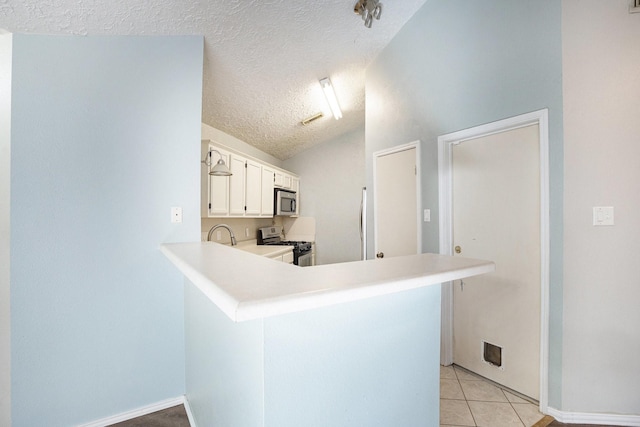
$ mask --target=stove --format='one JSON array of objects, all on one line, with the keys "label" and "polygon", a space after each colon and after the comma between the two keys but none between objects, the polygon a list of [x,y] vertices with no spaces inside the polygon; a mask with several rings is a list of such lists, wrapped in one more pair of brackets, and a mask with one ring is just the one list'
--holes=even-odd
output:
[{"label": "stove", "polygon": [[312,243],[303,241],[294,241],[282,240],[281,236],[282,232],[282,226],[272,226],[258,229],[257,245],[268,245],[293,246],[294,264],[301,266],[311,266],[312,250]]}]

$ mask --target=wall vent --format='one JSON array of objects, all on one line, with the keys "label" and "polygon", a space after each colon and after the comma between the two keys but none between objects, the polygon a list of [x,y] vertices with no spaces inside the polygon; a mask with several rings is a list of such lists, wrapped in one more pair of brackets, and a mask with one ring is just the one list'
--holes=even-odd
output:
[{"label": "wall vent", "polygon": [[309,125],[310,123],[323,117],[324,116],[323,113],[318,113],[301,121],[301,124],[305,126]]},{"label": "wall vent", "polygon": [[640,13],[640,0],[631,0],[629,11],[631,13]]}]

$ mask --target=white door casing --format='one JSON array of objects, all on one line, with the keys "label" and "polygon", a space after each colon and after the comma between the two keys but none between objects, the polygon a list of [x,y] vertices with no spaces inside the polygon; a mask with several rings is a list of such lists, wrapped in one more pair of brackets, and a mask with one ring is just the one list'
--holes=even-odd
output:
[{"label": "white door casing", "polygon": [[384,253],[384,257],[397,256],[422,253],[420,213],[421,202],[420,191],[420,151],[419,140],[414,142],[373,153],[374,209],[374,236],[375,254]]},{"label": "white door casing", "polygon": [[[548,404],[548,312],[549,265],[549,201],[548,168],[548,113],[546,109],[442,136],[438,138],[439,162],[440,236],[440,253],[453,255],[453,204],[452,161],[453,147],[462,142],[537,124],[539,131],[539,177],[540,201],[539,205],[540,243],[540,313],[539,322],[540,340],[539,373],[540,411],[546,412]],[[442,295],[442,336],[441,363],[447,365],[453,363],[453,291],[451,283],[443,284]]]}]

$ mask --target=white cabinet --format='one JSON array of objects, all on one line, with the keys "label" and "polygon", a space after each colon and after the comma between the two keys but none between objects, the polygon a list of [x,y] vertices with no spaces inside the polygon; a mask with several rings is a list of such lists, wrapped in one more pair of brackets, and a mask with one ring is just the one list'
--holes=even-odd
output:
[{"label": "white cabinet", "polygon": [[274,169],[267,166],[262,166],[261,199],[261,216],[272,217],[274,213],[274,177],[275,173]]},{"label": "white cabinet", "polygon": [[296,206],[296,208],[295,215],[299,215],[300,198],[299,185],[299,178],[293,177],[292,175],[291,180],[291,190],[297,193],[298,195]]},{"label": "white cabinet", "polygon": [[229,216],[244,216],[245,212],[245,189],[246,185],[245,174],[245,167],[246,159],[236,155],[230,154],[229,168],[232,174],[229,178]]},{"label": "white cabinet", "polygon": [[283,262],[290,264],[293,264],[294,260],[293,250],[291,250],[286,253],[282,255],[278,255],[269,257],[271,259]]},{"label": "white cabinet", "polygon": [[293,251],[289,252],[288,252],[282,256],[282,261],[289,264],[293,264],[294,260],[294,256]]},{"label": "white cabinet", "polygon": [[[202,165],[201,194],[201,217],[227,216],[229,209],[229,177],[213,176],[209,175],[210,168],[215,165],[220,157],[228,165],[229,163],[229,152],[221,149],[212,147],[208,144],[202,144],[202,158],[207,160],[212,166]],[[211,152],[210,149],[216,149],[220,154],[220,156],[215,152]]]},{"label": "white cabinet", "polygon": [[299,183],[299,178],[273,166],[216,143],[205,140],[202,144],[202,158],[206,158],[211,149],[221,153],[212,152],[210,161],[214,166],[221,157],[232,173],[231,177],[212,176],[208,175],[210,167],[202,165],[201,192],[201,217],[273,217],[274,207],[274,186],[298,191]]},{"label": "white cabinet", "polygon": [[275,172],[274,185],[276,187],[281,188],[285,188],[285,173],[281,171],[276,170]]},{"label": "white cabinet", "polygon": [[257,217],[262,214],[262,165],[257,162],[235,154],[230,154],[230,168],[232,175],[229,179],[229,216],[244,216]]},{"label": "white cabinet", "polygon": [[252,160],[247,159],[245,169],[245,216],[260,216],[262,213],[262,165]]},{"label": "white cabinet", "polygon": [[293,189],[293,180],[297,178],[283,171],[279,170],[275,170],[274,186],[280,188],[289,189]]}]

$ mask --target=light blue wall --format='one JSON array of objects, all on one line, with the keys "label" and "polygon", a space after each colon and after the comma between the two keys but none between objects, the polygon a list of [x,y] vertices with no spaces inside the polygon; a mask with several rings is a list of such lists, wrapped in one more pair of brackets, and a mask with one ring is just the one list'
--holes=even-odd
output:
[{"label": "light blue wall", "polygon": [[197,427],[206,427],[263,426],[262,422],[264,415],[264,365],[263,348],[264,336],[262,319],[235,324],[223,313],[193,284],[185,279],[185,322],[186,372],[186,395]]},{"label": "light blue wall", "polygon": [[438,426],[439,413],[440,286],[433,286],[297,313],[237,323],[233,322],[190,282],[186,281],[185,300],[186,354],[186,394],[198,427],[238,427],[251,426],[280,427],[425,426]]},{"label": "light blue wall", "polygon": [[316,218],[316,264],[326,264],[359,260],[361,256],[359,222],[361,191],[365,184],[364,139],[364,128],[362,128],[311,148],[283,162],[284,168],[300,175],[301,182],[300,199],[300,215]]},{"label": "light blue wall", "polygon": [[[14,35],[11,165],[11,301],[12,410],[14,426],[69,426],[91,421],[184,394],[183,288],[181,276],[159,252],[161,242],[199,240],[199,154],[203,39],[198,37],[83,37]],[[170,224],[170,207],[181,206],[185,211],[183,224]]]},{"label": "light blue wall", "polygon": [[[560,406],[561,392],[562,289],[562,210],[563,164],[561,14],[560,0],[487,0],[480,2],[457,0],[438,1],[428,0],[368,68],[366,82],[366,134],[367,186],[372,187],[372,152],[416,140],[422,141],[422,207],[431,209],[432,221],[423,225],[423,247],[426,252],[438,252],[438,214],[437,137],[443,134],[545,108],[549,108],[550,132],[551,261],[550,296],[550,404]],[[368,211],[372,213],[372,198]]]},{"label": "light blue wall", "polygon": [[356,426],[379,427],[397,426],[408,427],[439,426],[440,286],[431,286],[394,294],[298,313],[265,319],[265,427],[351,427]]}]

